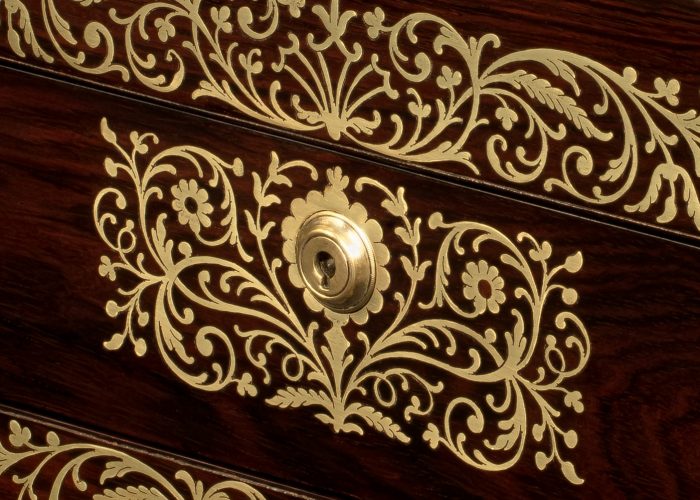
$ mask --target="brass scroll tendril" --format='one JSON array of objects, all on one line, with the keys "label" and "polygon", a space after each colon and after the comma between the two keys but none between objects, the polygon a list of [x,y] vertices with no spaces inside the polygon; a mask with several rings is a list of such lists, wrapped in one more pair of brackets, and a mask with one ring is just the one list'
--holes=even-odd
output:
[{"label": "brass scroll tendril", "polygon": [[[564,453],[577,446],[578,432],[563,425],[583,410],[582,393],[568,388],[569,380],[582,372],[591,354],[587,329],[571,309],[579,299],[576,291],[562,283],[582,268],[583,255],[576,251],[558,264],[551,244],[522,231],[514,240],[494,227],[475,221],[448,221],[439,213],[431,214],[426,222],[410,213],[404,188],[394,191],[374,178],[361,177],[353,183],[340,167],[328,168],[322,177],[311,163],[299,160],[284,161],[273,151],[266,175],[253,171],[247,176],[242,159],[226,160],[195,146],[163,147],[155,134],[131,132],[126,149],[103,118],[101,133],[117,152],[103,163],[113,181],[96,196],[93,221],[109,252],[100,259],[99,274],[120,285],[115,298],[105,305],[108,316],[120,319],[122,327],[104,346],[113,351],[129,344],[138,356],[154,345],[170,370],[185,383],[202,390],[219,391],[232,384],[241,396],[267,393],[267,404],[283,408],[312,407],[315,417],[338,432],[364,433],[367,427],[406,444],[418,433],[432,448],[445,447],[468,465],[488,471],[506,470],[519,462],[527,447],[537,448],[533,458],[539,470],[554,462],[571,483],[583,482]],[[336,213],[362,231],[375,259],[376,280],[368,300],[360,309],[344,313],[325,308],[307,288],[300,275],[296,247],[299,230],[313,213]],[[284,189],[298,189],[292,179],[303,179],[309,189],[289,203],[289,214],[281,222],[270,215],[272,206],[285,206]],[[240,211],[235,187],[248,180],[252,189],[251,205]],[[378,198],[378,207],[351,201],[361,193],[363,199]],[[434,236],[425,244],[440,244],[425,251],[421,236],[427,230]],[[282,249],[268,242],[281,237]],[[390,288],[392,277],[402,284]],[[214,318],[227,318],[219,327]]]}]

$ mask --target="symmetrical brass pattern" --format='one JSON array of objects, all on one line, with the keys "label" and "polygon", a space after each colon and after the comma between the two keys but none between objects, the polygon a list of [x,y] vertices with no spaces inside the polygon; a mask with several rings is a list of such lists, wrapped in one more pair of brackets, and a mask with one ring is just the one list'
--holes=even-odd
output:
[{"label": "symmetrical brass pattern", "polygon": [[[8,434],[3,433],[0,443],[0,477],[13,472],[12,480],[19,489],[17,500],[60,499],[74,499],[82,496],[96,500],[140,499],[145,500],[220,500],[234,498],[247,498],[253,500],[261,500],[265,498],[256,488],[241,481],[227,480],[207,487],[185,470],[179,470],[172,479],[166,477],[160,472],[128,453],[103,445],[86,442],[63,443],[57,432],[50,431],[46,434],[44,444],[34,441],[31,430],[16,420],[10,420]],[[87,483],[82,476],[82,470],[89,466],[100,466],[99,484]],[[89,491],[100,491],[91,495]]]},{"label": "symmetrical brass pattern", "polygon": [[[570,309],[578,300],[577,291],[560,283],[563,276],[579,272],[584,261],[579,251],[555,265],[552,246],[523,231],[514,240],[491,226],[475,221],[449,221],[435,212],[426,221],[410,214],[404,187],[394,190],[367,176],[352,182],[339,167],[328,168],[323,179],[314,165],[302,160],[283,161],[273,151],[265,177],[254,171],[247,177],[241,158],[228,162],[195,145],[164,147],[154,133],[130,133],[130,146],[125,148],[103,118],[102,135],[118,152],[104,161],[112,182],[99,193],[94,204],[94,224],[110,251],[100,259],[99,274],[120,285],[116,299],[106,303],[106,314],[123,322],[123,328],[104,344],[111,351],[130,344],[138,356],[154,344],[170,370],[184,382],[201,390],[218,391],[232,384],[241,396],[268,392],[267,404],[284,408],[313,407],[316,417],[337,431],[363,434],[368,427],[406,444],[411,440],[410,426],[433,448],[446,447],[467,464],[488,471],[506,470],[518,462],[529,444],[539,470],[554,462],[571,483],[583,482],[562,453],[577,446],[577,431],[563,428],[561,421],[583,411],[582,395],[565,384],[584,369],[590,355],[590,340],[582,321]],[[324,307],[301,280],[296,249],[299,232],[308,218],[320,212],[337,213],[363,232],[374,256],[376,277],[370,299],[359,310],[340,312]],[[283,202],[284,189],[298,189],[292,179],[308,178],[306,196]],[[238,208],[236,186],[250,181],[253,207]],[[376,208],[350,200],[357,194],[378,199]],[[424,257],[424,231],[431,231],[432,258]],[[279,225],[279,211],[289,203],[289,213]]]},{"label": "symmetrical brass pattern", "polygon": [[[675,219],[680,205],[700,230],[700,204],[696,178],[700,173],[700,118],[694,109],[678,110],[680,82],[655,78],[653,91],[637,84],[637,72],[628,66],[621,74],[580,54],[547,48],[517,51],[497,58],[487,57],[488,48],[498,49],[501,40],[494,34],[466,38],[445,20],[427,13],[410,14],[392,24],[380,7],[364,13],[342,9],[340,1],[266,0],[243,6],[208,7],[199,0],[167,0],[136,3],[132,12],[109,11],[109,22],[92,20],[84,25],[83,40],[93,56],[83,52],[70,24],[61,16],[55,0],[41,0],[41,12],[31,12],[22,0],[5,0],[7,38],[12,51],[24,58],[28,50],[49,64],[58,56],[75,69],[90,74],[117,73],[125,80],[134,79],[155,92],[172,92],[184,86],[187,64],[196,64],[203,77],[191,97],[215,99],[256,120],[302,133],[324,129],[333,140],[346,138],[367,149],[395,158],[417,163],[454,162],[464,164],[466,176],[480,174],[472,159],[473,150],[485,144],[489,165],[500,178],[518,185],[541,181],[545,190],[563,190],[577,200],[594,205],[623,204],[627,213],[643,212],[664,201],[657,223],[665,224]],[[287,33],[283,43],[269,42],[281,29],[281,17],[287,15],[313,23],[309,33]],[[45,47],[38,40],[32,25],[41,22],[53,46]],[[88,19],[92,9],[105,9],[99,0],[82,0]],[[450,54],[456,54],[460,66],[435,63]],[[360,26],[364,38],[350,37],[350,30]],[[560,164],[560,174],[551,177],[551,163]],[[116,46],[116,31],[125,46]],[[639,183],[647,187],[637,196]],[[596,105],[585,105],[587,95]],[[279,96],[292,94],[290,102]],[[674,158],[693,158],[686,163]]]}]

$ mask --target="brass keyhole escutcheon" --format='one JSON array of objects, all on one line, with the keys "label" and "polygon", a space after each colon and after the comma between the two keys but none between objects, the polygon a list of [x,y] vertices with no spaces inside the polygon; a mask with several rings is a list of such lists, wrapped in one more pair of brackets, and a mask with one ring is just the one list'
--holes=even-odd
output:
[{"label": "brass keyhole escutcheon", "polygon": [[326,307],[336,312],[349,313],[356,311],[365,305],[371,296],[375,285],[376,265],[371,243],[364,232],[353,222],[341,215],[328,211],[321,211],[310,216],[302,225],[298,234],[297,247],[297,261],[304,284],[317,300]]}]

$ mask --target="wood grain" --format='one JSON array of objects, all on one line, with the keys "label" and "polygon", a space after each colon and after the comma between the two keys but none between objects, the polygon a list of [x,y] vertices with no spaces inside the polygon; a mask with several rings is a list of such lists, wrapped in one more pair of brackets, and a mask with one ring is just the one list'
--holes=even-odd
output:
[{"label": "wood grain", "polygon": [[[690,188],[698,189],[696,161],[682,135],[668,123],[668,114],[656,115],[650,104],[653,121],[666,133],[681,141],[665,156],[658,146],[652,154],[643,151],[651,136],[641,109],[629,100],[623,105],[633,123],[625,135],[622,117],[613,110],[602,116],[595,116],[594,105],[605,102],[606,96],[585,73],[592,66],[584,62],[577,77],[583,93],[576,95],[568,83],[538,63],[525,63],[512,67],[540,77],[537,84],[554,86],[577,101],[600,128],[613,134],[607,141],[589,140],[569,122],[567,139],[549,142],[547,162],[542,174],[532,181],[516,181],[494,171],[485,146],[496,133],[508,137],[508,152],[501,152],[504,163],[511,160],[522,173],[534,168],[517,164],[517,146],[523,146],[528,159],[536,158],[539,149],[537,136],[527,137],[528,122],[522,109],[511,130],[503,130],[496,116],[499,101],[484,96],[481,115],[491,123],[474,132],[465,149],[478,174],[466,165],[453,161],[430,163],[395,156],[394,160],[407,168],[441,174],[524,195],[532,200],[554,200],[561,207],[571,204],[594,212],[598,211],[697,240],[700,230],[692,219],[698,208],[686,208]],[[500,48],[484,50],[480,68],[485,68],[499,57],[520,50],[547,48],[578,54],[601,63],[620,76],[629,65],[638,72],[637,89],[654,94],[655,84],[679,80],[678,106],[661,104],[677,115],[699,108],[698,95],[700,80],[696,65],[700,49],[700,8],[695,0],[677,0],[661,2],[608,0],[551,2],[540,0],[525,3],[512,0],[461,2],[416,0],[374,3],[383,9],[387,23],[397,22],[404,16],[425,11],[448,21],[466,41],[492,33],[500,36]],[[146,37],[139,35],[136,25],[129,29],[114,22],[108,9],[96,4],[83,5],[79,2],[24,0],[38,42],[52,59],[51,64],[33,55],[29,46],[23,45],[24,58],[10,48],[9,36],[0,38],[0,57],[130,92],[145,95],[227,118],[243,119],[260,128],[265,121],[236,110],[232,103],[206,97],[192,98],[201,81],[211,78],[216,82],[232,79],[220,71],[209,74],[183,44],[193,39],[193,23],[176,17],[171,34],[162,23],[168,10],[162,6],[144,18]],[[436,83],[443,65],[461,72],[464,86],[469,80],[464,60],[452,49],[437,55],[431,45],[439,28],[420,28],[416,44],[401,38],[405,54],[412,56],[424,50],[432,63],[431,77],[424,83],[402,80],[394,69],[391,84],[400,92],[396,98],[384,96],[366,103],[357,114],[370,120],[375,109],[383,114],[383,123],[366,138],[380,143],[393,134],[392,115],[402,118],[410,128],[417,119],[406,110],[413,88],[433,111],[424,124],[425,130],[436,124],[437,97],[446,98]],[[242,55],[255,48],[263,50],[258,57],[267,69],[253,86],[261,96],[268,96],[273,79],[282,82],[280,103],[289,114],[297,115],[290,103],[291,94],[305,95],[301,84],[284,72],[276,73],[268,68],[281,57],[276,47],[290,45],[289,35],[297,33],[305,44],[305,33],[323,34],[322,20],[310,11],[313,5],[327,7],[328,1],[306,2],[299,18],[280,6],[280,24],[274,34],[259,42],[252,39],[237,26],[221,39],[237,44]],[[132,49],[145,60],[152,54],[154,67],[144,69],[142,79],[131,73],[126,81],[118,71],[97,70],[95,74],[75,67],[94,67],[108,51],[104,41],[90,48],[80,35],[93,20],[104,25],[115,42],[114,63],[129,68],[126,34],[132,34]],[[675,176],[677,216],[671,221],[664,221],[664,200],[671,195],[670,173],[657,181],[661,187],[657,199],[647,211],[630,211],[625,207],[639,203],[651,187],[654,170],[670,160],[690,174],[685,184]],[[382,68],[391,68],[385,39],[370,40],[361,14],[371,11],[365,2],[342,0],[342,9],[357,13],[343,39],[361,44],[367,61],[370,53],[379,54]],[[626,194],[611,201],[591,202],[556,188],[545,190],[545,179],[562,177],[562,158],[568,158],[567,168],[575,185],[584,196],[595,198],[596,185],[610,196],[621,188]],[[370,157],[377,156],[343,134],[336,140],[330,129],[302,132],[277,124],[280,133],[301,136],[306,140],[327,142]],[[638,173],[629,190],[623,186],[634,166],[626,165],[624,174],[615,181],[600,180],[617,158],[635,146],[639,152]],[[555,129],[566,121],[553,103],[522,91],[523,97],[534,105],[545,122]],[[71,27],[75,44],[67,43],[60,34],[61,22],[53,22],[51,30],[42,19],[42,6],[55,5],[64,23]],[[577,155],[565,155],[569,146],[580,145],[592,152],[594,170],[578,169]],[[247,6],[256,20],[251,27],[263,32],[272,21],[260,21],[268,3],[254,2]],[[120,0],[110,7],[124,18],[147,4],[128,0]],[[177,73],[177,62],[167,54],[174,49],[187,70],[176,78],[173,91],[163,89]],[[335,78],[343,62],[339,51],[327,58]],[[462,132],[458,125],[440,135],[446,144],[457,139]],[[87,54],[85,63],[65,63],[82,51]],[[202,24],[210,23],[208,10],[202,9]],[[638,145],[632,146],[622,143],[626,135]],[[18,13],[11,18],[20,34]],[[417,71],[409,56],[405,68]],[[232,23],[239,12],[236,7],[230,10]],[[465,121],[468,108],[455,118]],[[360,90],[372,88],[370,83],[361,83]],[[627,84],[620,94],[625,101]],[[217,0],[211,7],[225,6]],[[202,57],[210,61],[206,49]],[[199,43],[206,45],[203,34]]]},{"label": "wood grain", "polygon": [[[0,202],[4,233],[0,241],[0,402],[45,415],[82,427],[305,490],[362,498],[419,497],[606,496],[692,497],[698,494],[699,441],[700,311],[700,274],[697,249],[611,225],[607,225],[390,168],[358,158],[76,86],[4,69],[0,79]],[[555,255],[561,258],[581,250],[585,259],[582,271],[565,279],[580,295],[574,309],[589,330],[592,356],[583,373],[570,381],[583,395],[584,413],[565,417],[565,427],[577,429],[580,443],[566,454],[586,482],[581,486],[570,485],[555,466],[537,471],[530,442],[521,461],[505,472],[483,472],[467,466],[443,448],[432,450],[420,438],[422,421],[417,418],[406,427],[417,437],[407,446],[368,430],[365,435],[337,434],[313,417],[314,409],[276,409],[265,404],[263,398],[241,398],[233,387],[212,393],[194,390],[173,376],[153,346],[141,359],[129,349],[106,351],[102,345],[120,326],[105,314],[105,302],[114,297],[115,287],[97,274],[101,256],[107,252],[91,221],[96,192],[112,182],[104,170],[104,159],[115,151],[100,135],[100,121],[105,116],[125,145],[131,130],[156,132],[162,148],[179,144],[198,145],[226,159],[240,157],[248,170],[265,174],[273,150],[282,158],[311,160],[321,171],[338,165],[354,179],[367,174],[394,190],[403,185],[410,214],[425,219],[438,209],[446,220],[475,220],[495,227],[514,240],[522,230],[551,243]],[[392,223],[379,207],[382,197],[365,191],[352,196],[388,229]],[[287,214],[291,200],[309,191],[301,176],[284,194],[283,203],[270,210],[277,222]],[[236,185],[240,210],[254,206],[250,178],[244,176]],[[421,240],[427,254],[437,251],[438,237],[426,229]],[[306,309],[299,290],[293,303],[307,321],[323,318]],[[392,290],[405,285],[393,260]],[[377,321],[384,321],[395,307],[389,298]],[[463,385],[453,388],[479,394],[480,388]],[[490,325],[482,319],[474,324],[480,330]],[[277,228],[270,240],[282,244]],[[230,250],[220,249],[213,252],[228,258]],[[243,236],[246,247],[254,246],[250,236]],[[284,278],[285,288],[296,291]]]}]

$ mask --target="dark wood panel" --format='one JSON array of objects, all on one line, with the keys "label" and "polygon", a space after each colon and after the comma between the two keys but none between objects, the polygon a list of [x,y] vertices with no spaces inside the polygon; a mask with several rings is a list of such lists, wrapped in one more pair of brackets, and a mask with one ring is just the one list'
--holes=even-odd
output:
[{"label": "dark wood panel", "polygon": [[3,4],[9,18],[0,45],[0,56],[226,116],[236,117],[373,154],[385,155],[412,168],[423,168],[564,202],[676,231],[696,239],[700,234],[700,203],[698,195],[700,124],[697,118],[699,78],[696,62],[700,53],[700,9],[696,0],[650,1],[521,1],[509,0],[468,2],[426,1],[368,3],[350,0],[280,3],[272,1],[230,6],[225,2],[147,2],[120,0],[107,7],[100,3],[57,0],[17,0]]},{"label": "dark wood panel", "polygon": [[3,461],[0,477],[0,493],[6,498],[85,498],[116,499],[176,498],[183,499],[220,498],[256,500],[282,498],[320,498],[248,477],[205,467],[201,464],[184,461],[180,458],[135,448],[131,445],[69,428],[61,424],[2,407],[0,411],[0,451]]},{"label": "dark wood panel", "polygon": [[[0,240],[0,401],[144,444],[307,489],[360,497],[439,496],[692,496],[698,492],[698,428],[700,357],[698,249],[377,165],[370,162],[200,118],[4,69],[0,84],[0,211],[3,215],[3,236]],[[324,313],[314,313],[289,278],[282,231],[291,212],[301,218],[306,197],[327,189],[344,192],[350,203],[361,203],[383,229],[384,243],[392,250],[382,308],[363,325],[351,320],[341,328],[347,347]],[[310,391],[281,409],[279,389],[292,386],[323,392],[333,365],[324,354],[353,355],[352,367],[365,358],[363,337],[373,345],[388,330],[401,305],[394,292],[407,296],[412,282],[417,290],[400,328],[431,320],[435,345],[426,331],[413,330],[418,343],[401,344],[406,353],[373,366],[381,373],[396,365],[410,373],[408,391],[395,381],[398,403],[383,407],[369,385],[366,394],[354,391],[332,420],[327,406],[310,404]],[[309,351],[320,356],[319,378],[289,381],[284,372],[284,345],[254,346],[252,359],[245,351],[244,334],[270,326],[271,303],[253,302],[257,317],[231,309],[250,305],[254,290],[225,289],[213,261],[250,270],[249,282],[274,289],[245,214],[268,202],[261,220],[276,223],[262,244],[270,264],[279,258],[278,281],[290,307],[273,313],[286,326],[293,310],[303,327],[319,324]],[[173,165],[178,177],[163,171],[149,185],[162,189],[163,200],[152,199],[145,217],[146,233],[139,233],[138,250],[146,253],[143,276],[115,268],[115,283],[103,257],[119,264],[121,257],[107,246],[93,219],[94,200],[104,188],[120,189],[127,205],[106,210],[142,229],[135,182],[112,162],[134,163],[141,181],[148,165]],[[448,404],[462,397],[484,412],[484,431],[464,404],[446,423],[468,436],[465,450],[484,449],[483,439],[508,434],[508,416],[523,433],[500,441],[504,451],[485,450],[485,458],[506,463],[500,473],[467,464],[441,440],[431,449]],[[175,269],[142,245],[158,240],[157,213],[167,213],[165,231],[175,242],[173,257],[179,263],[187,252],[207,258],[210,279],[197,282],[199,267],[177,276],[176,311],[156,312],[159,284],[176,282],[163,271]],[[202,236],[219,238],[230,225],[222,224],[222,193],[234,192],[238,237],[207,247],[193,232],[191,222],[173,203],[192,182],[209,193],[211,227],[200,226]],[[142,328],[134,315],[132,335],[115,351],[103,345],[125,326],[125,311],[113,318],[106,314],[131,296],[117,293],[143,283],[146,275],[158,278],[141,298],[142,310],[151,314]],[[419,262],[432,261],[422,281],[407,274],[400,257],[412,258],[411,234],[394,231],[404,226],[400,187],[405,188],[406,218],[412,224],[420,216]],[[255,175],[267,180],[274,151],[281,165],[298,160],[310,162],[319,172],[315,180],[303,166],[283,171],[290,181],[268,186],[276,198],[255,197]],[[216,326],[235,348],[235,368],[230,378],[226,344],[216,341],[209,357],[207,342],[195,343],[200,326]],[[541,472],[536,465],[538,451],[552,452],[551,430],[562,462],[571,462],[584,483],[575,486],[564,475],[556,458]],[[457,304],[420,308],[434,299],[437,269],[446,270],[440,247],[453,267],[444,293]],[[538,381],[537,368],[563,370],[555,351],[546,363],[547,348],[559,348],[570,371],[548,389]],[[372,406],[399,426],[411,443],[400,442],[397,429],[377,416],[340,418],[351,403]],[[404,418],[415,394],[421,410],[429,399],[416,377],[445,386],[433,392],[434,408]],[[482,260],[505,280],[484,287],[474,279]],[[232,189],[211,183],[210,154],[218,157]],[[461,247],[450,246],[450,230],[441,227],[438,210],[444,223],[466,223]],[[184,335],[182,341],[154,330],[155,319],[168,319]],[[489,393],[500,403],[510,387],[513,402],[503,414],[488,409]],[[549,289],[546,307],[531,309],[521,293],[540,294]],[[583,333],[570,320],[564,333],[557,326],[557,316],[568,311],[581,319]],[[544,412],[553,423],[539,442],[532,435]],[[184,364],[166,344],[183,347],[196,360]],[[368,176],[387,189],[357,188],[359,177]],[[217,380],[212,362],[222,366],[221,388],[196,389]],[[200,177],[186,152],[199,156],[205,169]],[[515,348],[514,336],[533,349],[530,358]],[[364,432],[334,432],[350,421]],[[260,353],[267,355],[268,384],[261,366]],[[337,166],[349,179],[346,187],[339,173],[326,177]],[[286,370],[292,379],[297,367],[292,356]],[[389,385],[379,385],[380,397],[390,398]],[[522,270],[508,264],[508,255],[523,263]],[[517,310],[522,313],[523,336],[518,334]],[[472,235],[487,235],[477,249]],[[536,248],[522,232],[528,232],[541,245]],[[475,301],[477,295],[495,299],[493,303]],[[449,348],[450,330],[456,342],[454,353]],[[187,307],[197,320],[187,325]],[[251,382],[235,383],[249,372]],[[353,209],[352,217],[363,218],[361,209]],[[205,301],[204,285],[214,294]],[[336,209],[351,210],[336,200]],[[503,297],[492,295],[502,285]]]}]

